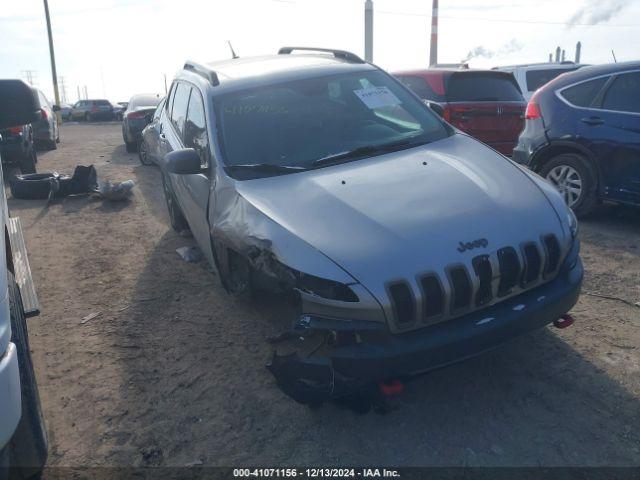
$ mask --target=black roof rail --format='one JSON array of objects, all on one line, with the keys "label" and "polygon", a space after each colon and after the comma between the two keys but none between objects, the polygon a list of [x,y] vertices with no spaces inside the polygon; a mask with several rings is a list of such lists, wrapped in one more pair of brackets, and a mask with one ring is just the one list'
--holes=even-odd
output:
[{"label": "black roof rail", "polygon": [[190,61],[186,61],[183,67],[184,70],[190,71],[195,73],[201,76],[210,82],[212,86],[216,86],[220,84],[217,74],[212,70],[200,64]]},{"label": "black roof rail", "polygon": [[281,47],[277,54],[290,54],[294,51],[312,51],[319,52],[330,53],[334,55],[334,57],[339,58],[351,63],[365,63],[365,61],[358,56],[350,52],[342,50],[330,49],[324,48],[302,47]]}]

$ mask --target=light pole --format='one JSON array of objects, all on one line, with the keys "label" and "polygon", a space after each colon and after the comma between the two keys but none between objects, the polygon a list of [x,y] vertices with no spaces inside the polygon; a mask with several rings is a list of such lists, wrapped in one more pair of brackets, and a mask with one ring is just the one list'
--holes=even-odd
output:
[{"label": "light pole", "polygon": [[431,35],[430,52],[430,60],[429,62],[430,66],[435,66],[437,63],[437,52],[438,48],[437,44],[438,34],[438,0],[433,0],[432,9]]},{"label": "light pole", "polygon": [[60,105],[60,100],[58,87],[57,74],[55,60],[54,47],[53,42],[51,25],[48,4],[48,0],[43,0],[44,4],[46,20],[48,35],[50,55],[52,75],[53,85],[54,89],[55,105]]},{"label": "light pole", "polygon": [[373,62],[373,0],[366,0],[365,3],[365,60],[368,62]]}]

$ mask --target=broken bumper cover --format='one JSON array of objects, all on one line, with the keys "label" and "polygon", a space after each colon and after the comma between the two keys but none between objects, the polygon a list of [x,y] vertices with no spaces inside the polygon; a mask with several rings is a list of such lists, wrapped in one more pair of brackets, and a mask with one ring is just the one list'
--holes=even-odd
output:
[{"label": "broken bumper cover", "polygon": [[564,268],[553,281],[490,307],[455,319],[404,334],[386,334],[383,342],[377,344],[366,342],[333,348],[329,356],[303,358],[296,354],[281,356],[276,354],[268,367],[273,373],[280,388],[287,394],[301,403],[318,403],[355,392],[362,386],[382,380],[410,376],[436,369],[480,354],[508,341],[549,324],[570,310],[578,300],[583,276],[583,267],[580,258],[574,258],[575,264]]}]

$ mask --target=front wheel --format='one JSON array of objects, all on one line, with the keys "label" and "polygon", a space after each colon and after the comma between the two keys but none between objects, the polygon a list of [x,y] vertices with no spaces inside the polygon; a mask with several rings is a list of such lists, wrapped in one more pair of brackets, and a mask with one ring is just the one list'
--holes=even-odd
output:
[{"label": "front wheel", "polygon": [[153,164],[152,160],[150,159],[147,145],[145,141],[141,137],[138,147],[138,151],[139,159],[142,165],[149,166]]},{"label": "front wheel", "polygon": [[130,142],[126,140],[125,141],[125,146],[127,153],[135,153],[137,149],[137,146],[135,142]]},{"label": "front wheel", "polygon": [[37,154],[36,153],[35,148],[32,147],[30,153],[24,159],[20,160],[19,165],[20,170],[22,174],[29,174],[36,173]]},{"label": "front wheel", "polygon": [[168,179],[164,173],[162,177],[163,188],[166,202],[169,214],[171,226],[176,232],[180,232],[184,230],[188,230],[189,228],[188,224],[177,203],[171,186]]},{"label": "front wheel", "polygon": [[582,217],[586,216],[592,212],[597,204],[596,186],[597,186],[595,177],[585,158],[579,154],[567,153],[554,157],[541,167],[540,174],[553,184],[563,197],[567,205],[575,212],[578,217]]}]

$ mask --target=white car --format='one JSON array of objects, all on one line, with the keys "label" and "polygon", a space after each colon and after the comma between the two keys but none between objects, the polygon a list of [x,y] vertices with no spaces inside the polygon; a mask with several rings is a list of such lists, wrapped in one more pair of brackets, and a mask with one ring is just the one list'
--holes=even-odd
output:
[{"label": "white car", "polygon": [[525,100],[529,101],[534,92],[541,87],[561,74],[575,70],[588,65],[584,64],[579,64],[569,61],[558,63],[542,63],[504,66],[494,67],[493,70],[505,71],[513,74],[523,94]]}]

